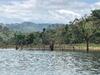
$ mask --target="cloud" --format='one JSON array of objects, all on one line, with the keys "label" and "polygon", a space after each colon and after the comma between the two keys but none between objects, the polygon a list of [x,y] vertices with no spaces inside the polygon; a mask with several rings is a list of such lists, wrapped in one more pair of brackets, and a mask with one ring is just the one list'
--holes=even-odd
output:
[{"label": "cloud", "polygon": [[56,21],[58,21],[58,23],[61,23],[63,21],[67,23],[68,22],[72,20],[74,20],[74,18],[80,18],[81,16],[81,15],[72,11],[66,10],[57,10],[53,11],[49,11],[49,14],[51,18],[52,19]]},{"label": "cloud", "polygon": [[78,18],[79,18],[85,14],[90,14],[90,12],[93,8],[94,9],[100,8],[100,4],[99,0],[97,3],[97,1],[90,3],[89,1],[87,2],[83,0],[69,0],[71,1],[67,0],[1,0],[0,3],[0,17],[1,21],[6,22],[19,22],[28,21],[39,22],[43,23],[41,22],[55,23],[53,22],[58,23],[56,22],[61,23],[66,23],[72,20],[77,17]]},{"label": "cloud", "polygon": [[92,5],[92,9],[100,9],[100,2],[97,2]]}]

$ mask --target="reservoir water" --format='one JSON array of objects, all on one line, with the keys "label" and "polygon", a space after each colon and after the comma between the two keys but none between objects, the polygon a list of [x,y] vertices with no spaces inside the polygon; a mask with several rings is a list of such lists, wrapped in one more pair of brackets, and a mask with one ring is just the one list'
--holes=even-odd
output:
[{"label": "reservoir water", "polygon": [[21,51],[17,51],[13,49],[7,49],[9,50],[4,49],[0,49],[0,75],[100,75],[100,53],[98,52],[93,52],[89,53],[83,52],[70,52],[68,51],[69,52],[53,51],[27,51],[25,50]]}]

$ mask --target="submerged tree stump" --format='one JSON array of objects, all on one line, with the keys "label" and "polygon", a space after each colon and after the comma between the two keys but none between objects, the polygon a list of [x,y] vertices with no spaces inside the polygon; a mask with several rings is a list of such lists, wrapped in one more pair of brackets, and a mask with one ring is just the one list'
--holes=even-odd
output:
[{"label": "submerged tree stump", "polygon": [[51,43],[50,46],[50,50],[53,51],[54,49],[54,43]]},{"label": "submerged tree stump", "polygon": [[18,46],[16,44],[16,50],[18,50]]}]

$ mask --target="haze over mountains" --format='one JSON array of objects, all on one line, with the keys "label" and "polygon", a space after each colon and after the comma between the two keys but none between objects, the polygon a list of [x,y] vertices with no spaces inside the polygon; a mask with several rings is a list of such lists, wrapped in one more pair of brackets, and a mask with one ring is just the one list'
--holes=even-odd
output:
[{"label": "haze over mountains", "polygon": [[63,25],[65,24],[53,24],[45,23],[41,23],[37,24],[39,23],[27,22],[21,22],[23,23],[19,23],[5,24],[1,23],[0,25],[6,26],[7,27],[11,30],[15,31],[28,32],[38,31],[42,31],[44,27],[45,28],[51,28],[49,27],[53,28],[54,26],[58,27]]}]

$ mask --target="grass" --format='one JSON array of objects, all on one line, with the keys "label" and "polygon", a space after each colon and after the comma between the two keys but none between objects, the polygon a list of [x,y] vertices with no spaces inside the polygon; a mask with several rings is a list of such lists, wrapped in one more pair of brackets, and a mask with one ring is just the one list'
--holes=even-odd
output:
[{"label": "grass", "polygon": [[[84,43],[80,43],[82,44],[71,44],[73,45],[69,44],[55,44],[55,50],[74,50],[72,49],[79,50],[86,50],[86,44]],[[44,49],[45,46],[45,50],[48,49],[49,49],[49,45],[44,45],[46,46],[40,45],[33,45],[29,46],[28,47],[26,46],[23,47],[27,49],[27,48],[30,49],[28,48],[35,49]],[[96,44],[90,43],[89,48],[91,52],[91,50],[94,51],[100,51],[100,44]],[[15,48],[17,46],[13,45],[6,45],[8,46],[4,45],[0,45],[0,48]]]},{"label": "grass", "polygon": [[[90,43],[89,46],[92,47],[100,47],[100,44],[98,44]],[[86,44],[84,43],[80,43],[82,44],[75,44],[75,46],[82,47],[86,47]]]}]

